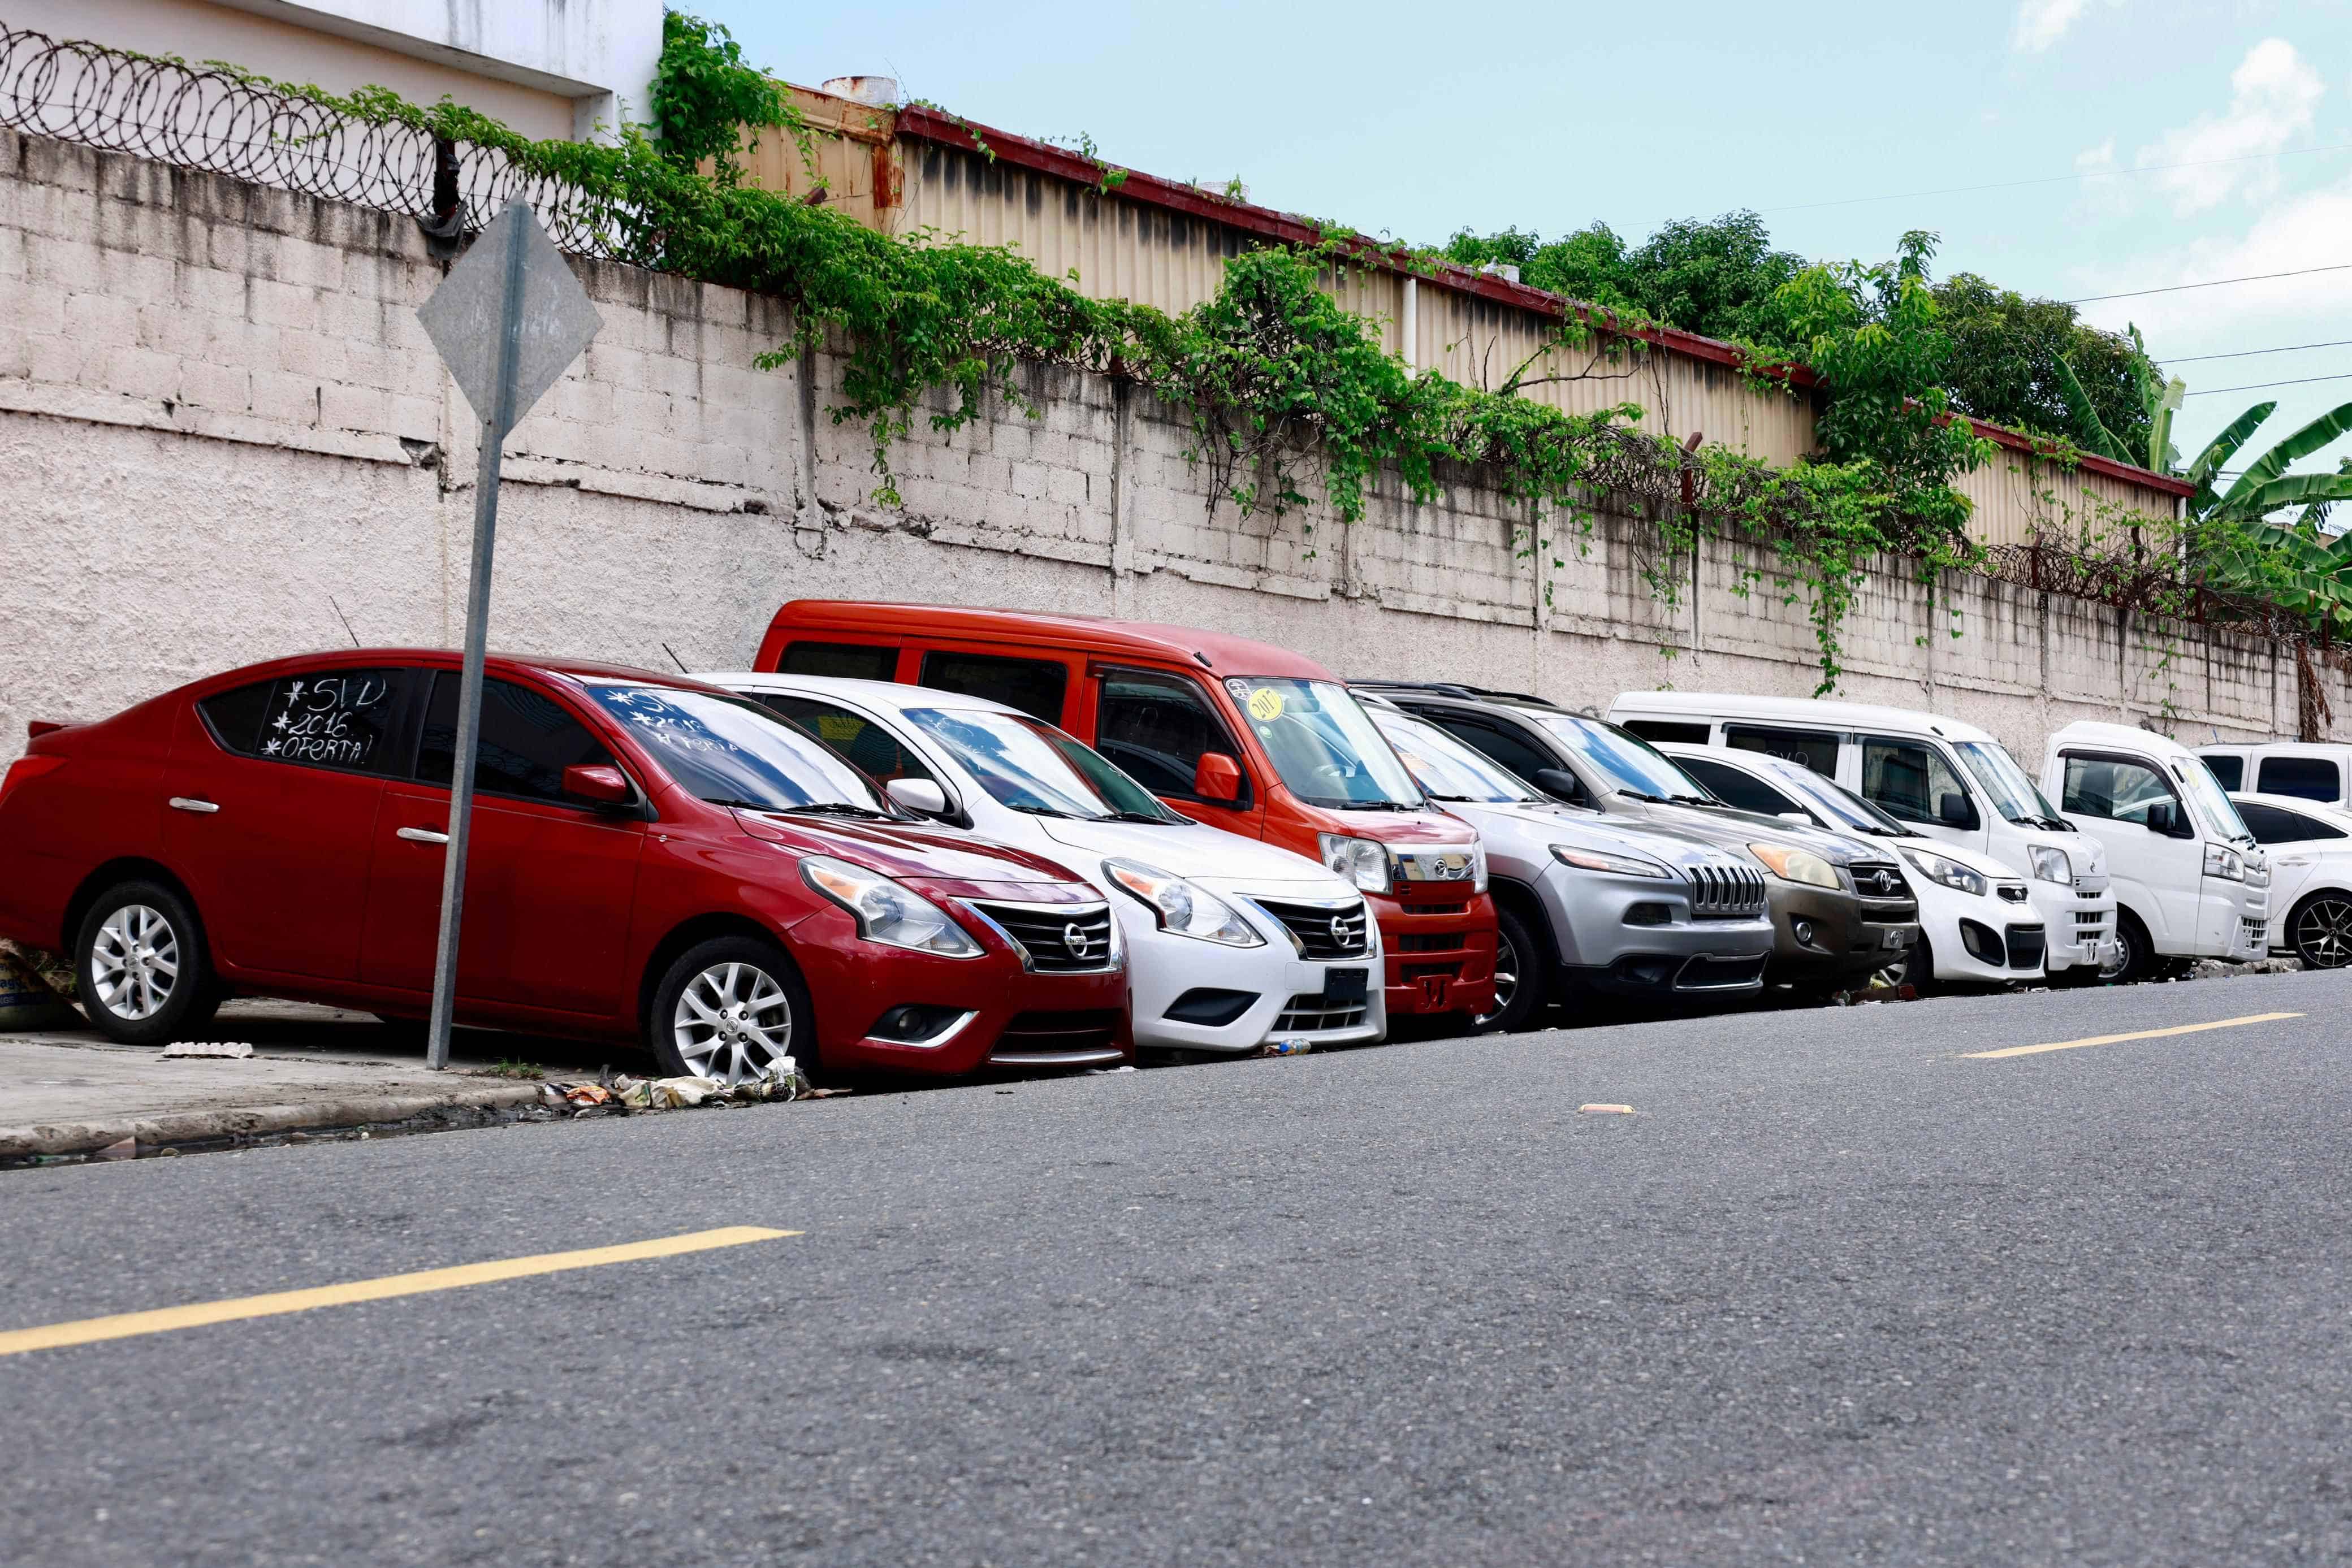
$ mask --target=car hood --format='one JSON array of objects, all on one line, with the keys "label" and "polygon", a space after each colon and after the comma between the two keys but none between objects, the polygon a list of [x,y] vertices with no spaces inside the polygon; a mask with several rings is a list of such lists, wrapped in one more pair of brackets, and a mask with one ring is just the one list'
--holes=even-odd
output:
[{"label": "car hood", "polygon": [[[748,835],[804,853],[831,855],[896,879],[996,889],[1016,884],[1025,887],[1085,882],[1066,866],[1045,856],[955,830],[908,823],[798,817],[738,809],[733,813]],[[1082,890],[1089,896],[1100,896],[1089,884]]]},{"label": "car hood", "polygon": [[1433,807],[1420,812],[1363,811],[1324,807],[1307,808],[1326,825],[1324,831],[1368,839],[1397,847],[1461,848],[1466,851],[1475,839],[1475,831],[1463,819]]},{"label": "car hood", "polygon": [[1328,883],[1333,891],[1354,891],[1316,862],[1294,852],[1202,824],[1161,825],[1041,817],[1037,821],[1046,836],[1070,852],[1060,858],[1092,873],[1101,859],[1115,856],[1137,861],[1178,876],[1216,879],[1231,883]]},{"label": "car hood", "polygon": [[1448,805],[1490,841],[1490,851],[1507,841],[1531,860],[1548,856],[1550,843],[1562,843],[1599,852],[1630,850],[1675,867],[1722,862],[1730,854],[1701,836],[1678,831],[1661,823],[1609,818],[1573,807],[1540,802],[1502,804],[1462,802]]}]

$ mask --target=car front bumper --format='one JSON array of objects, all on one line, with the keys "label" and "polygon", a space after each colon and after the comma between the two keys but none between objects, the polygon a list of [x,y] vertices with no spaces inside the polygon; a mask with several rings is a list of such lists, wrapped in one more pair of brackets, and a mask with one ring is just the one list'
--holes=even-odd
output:
[{"label": "car front bumper", "polygon": [[[1776,944],[1767,977],[1777,982],[1812,983],[1857,979],[1901,958],[1917,936],[1916,917],[1885,923],[1868,919],[1862,902],[1853,894],[1771,878],[1766,884]],[[1801,925],[1810,931],[1810,937],[1800,934]]]},{"label": "car front bumper", "polygon": [[2028,881],[2031,906],[2048,934],[2044,967],[2052,976],[2074,968],[2111,969],[2122,960],[2117,928],[2116,902],[2111,890],[2101,884],[2095,894],[2035,878]]},{"label": "car front bumper", "polygon": [[[1243,1053],[1276,1040],[1299,1040],[1318,1045],[1366,1043],[1384,1039],[1387,1026],[1386,963],[1376,920],[1367,922],[1370,949],[1362,955],[1311,959],[1256,897],[1293,904],[1322,904],[1325,894],[1272,886],[1245,892],[1213,879],[1195,879],[1240,911],[1265,940],[1256,947],[1236,948],[1164,932],[1150,913],[1129,897],[1116,904],[1128,942],[1133,1034],[1137,1048]],[[1347,978],[1351,973],[1363,981],[1360,996]]]},{"label": "car front bumper", "polygon": [[1384,956],[1387,1017],[1454,1014],[1484,1015],[1496,1008],[1494,972],[1497,936],[1494,906],[1489,894],[1470,893],[1467,883],[1408,883],[1405,897],[1368,893],[1365,897],[1379,925]]},{"label": "car front bumper", "polygon": [[1537,880],[1535,890],[1556,941],[1555,966],[1574,982],[1614,994],[1652,998],[1675,995],[1738,997],[1760,991],[1765,965],[1774,949],[1774,928],[1768,915],[1726,920],[1691,918],[1686,884],[1679,878],[1669,880],[1624,876],[1556,864]]}]

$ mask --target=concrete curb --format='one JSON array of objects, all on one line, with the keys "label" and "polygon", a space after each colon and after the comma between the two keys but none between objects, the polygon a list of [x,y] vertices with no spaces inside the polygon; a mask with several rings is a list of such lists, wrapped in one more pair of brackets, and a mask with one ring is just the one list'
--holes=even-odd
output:
[{"label": "concrete curb", "polygon": [[494,1111],[545,1103],[541,1085],[531,1082],[435,1093],[361,1096],[267,1105],[250,1105],[107,1122],[0,1128],[0,1160],[94,1152],[131,1138],[142,1147],[203,1140],[391,1124],[442,1111]]}]

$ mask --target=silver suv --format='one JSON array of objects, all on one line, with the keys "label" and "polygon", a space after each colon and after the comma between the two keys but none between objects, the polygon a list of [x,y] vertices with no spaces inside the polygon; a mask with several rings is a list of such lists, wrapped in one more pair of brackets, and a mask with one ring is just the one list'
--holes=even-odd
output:
[{"label": "silver suv", "polygon": [[1669,829],[1631,828],[1561,806],[1440,728],[1374,696],[1367,709],[1424,791],[1477,829],[1486,850],[1497,911],[1496,1010],[1476,1020],[1482,1030],[1512,1030],[1542,1027],[1549,1005],[1581,988],[1652,998],[1744,998],[1759,993],[1774,942],[1763,873],[1745,860]]}]

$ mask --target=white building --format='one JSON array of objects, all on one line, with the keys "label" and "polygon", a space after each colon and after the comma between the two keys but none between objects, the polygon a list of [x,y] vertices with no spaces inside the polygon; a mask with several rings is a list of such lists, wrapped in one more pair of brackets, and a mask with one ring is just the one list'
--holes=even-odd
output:
[{"label": "white building", "polygon": [[341,92],[377,84],[423,104],[447,96],[536,139],[587,138],[622,120],[648,120],[647,89],[661,51],[664,0],[0,0],[0,25],[143,53],[233,63],[264,76]]}]

